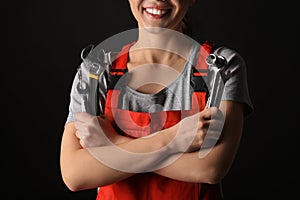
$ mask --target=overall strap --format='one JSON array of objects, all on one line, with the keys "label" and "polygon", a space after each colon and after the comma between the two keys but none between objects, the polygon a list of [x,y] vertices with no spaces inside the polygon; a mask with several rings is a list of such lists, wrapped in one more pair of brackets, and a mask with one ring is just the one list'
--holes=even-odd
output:
[{"label": "overall strap", "polygon": [[[191,84],[195,92],[203,91],[204,92],[208,92],[208,91],[207,87],[203,78],[207,76],[208,66],[205,60],[208,55],[213,51],[215,44],[211,42],[207,41],[205,41],[200,47],[198,54],[197,63],[195,67],[193,68],[192,73]],[[117,55],[111,62],[109,75],[108,80],[109,80],[108,89],[114,89],[116,85],[119,80],[127,71],[127,63],[129,54],[129,50],[131,46],[133,43],[124,46],[120,52]]]},{"label": "overall strap", "polygon": [[[192,83],[193,88],[194,86],[194,91],[206,91],[203,80],[198,78],[198,77],[207,76],[208,64],[207,66],[206,60],[205,62],[207,56],[212,52],[215,45],[214,43],[207,41],[206,41],[200,46],[200,50],[199,50],[197,63],[193,70]],[[129,50],[131,46],[133,43],[124,46],[113,61],[111,61],[111,66],[109,74],[109,80],[110,84],[108,84],[108,89],[113,89],[118,81],[127,71],[127,63],[129,54]]]},{"label": "overall strap", "polygon": [[108,77],[109,82],[108,86],[108,90],[110,90],[114,89],[116,85],[119,80],[127,71],[127,64],[129,53],[130,46],[133,44],[126,44],[122,49],[111,62],[110,69]]},{"label": "overall strap", "polygon": [[208,89],[205,82],[203,78],[204,78],[207,76],[208,66],[206,62],[206,57],[212,52],[215,45],[214,44],[214,43],[207,41],[205,41],[200,47],[198,54],[197,62],[195,67],[193,67],[191,79],[191,85],[193,88],[195,93],[196,92],[207,92],[208,94]]},{"label": "overall strap", "polygon": [[[196,68],[201,72],[201,70],[205,70],[205,72],[207,72],[208,66],[206,62],[206,58],[213,50],[215,45],[214,43],[209,41],[205,41],[200,47],[199,53],[198,56],[198,60]],[[206,75],[205,73],[204,75]]]}]

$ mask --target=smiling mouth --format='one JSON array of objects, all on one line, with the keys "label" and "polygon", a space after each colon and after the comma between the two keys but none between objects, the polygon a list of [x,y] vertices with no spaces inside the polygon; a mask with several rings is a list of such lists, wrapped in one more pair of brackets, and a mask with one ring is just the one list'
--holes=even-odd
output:
[{"label": "smiling mouth", "polygon": [[162,17],[168,13],[169,13],[170,10],[169,9],[165,9],[149,8],[145,8],[146,13],[150,14],[152,16],[157,18],[161,18]]}]

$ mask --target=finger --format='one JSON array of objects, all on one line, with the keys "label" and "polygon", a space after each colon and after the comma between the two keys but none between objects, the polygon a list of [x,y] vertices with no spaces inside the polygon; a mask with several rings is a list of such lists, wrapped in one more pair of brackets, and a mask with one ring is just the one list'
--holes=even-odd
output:
[{"label": "finger", "polygon": [[81,135],[79,131],[76,131],[75,133],[76,137],[80,139],[81,137]]},{"label": "finger", "polygon": [[88,120],[93,117],[93,116],[86,112],[79,112],[75,113],[75,119],[78,121],[83,121],[83,122]]},{"label": "finger", "polygon": [[78,132],[80,130],[81,131],[85,128],[84,123],[84,122],[79,121],[75,121],[74,123],[75,127],[77,130]]},{"label": "finger", "polygon": [[81,138],[86,137],[90,135],[90,132],[88,131],[88,127],[85,126],[84,123],[80,122],[76,122],[75,124],[75,128],[77,129],[76,133],[77,131],[77,137],[83,139]]},{"label": "finger", "polygon": [[85,131],[77,130],[75,134],[77,138],[82,139],[88,136],[88,133]]},{"label": "finger", "polygon": [[83,140],[80,140],[79,142],[82,147],[85,148],[86,148],[86,146]]},{"label": "finger", "polygon": [[206,108],[208,109],[203,109],[205,110],[201,111],[200,119],[203,120],[207,120],[211,119],[211,114],[212,110],[211,112],[212,108]]},{"label": "finger", "polygon": [[211,107],[210,110],[211,116],[218,116],[216,115],[220,114],[220,110],[216,107]]},{"label": "finger", "polygon": [[223,115],[222,111],[219,108],[215,107],[212,107],[208,108],[202,111],[202,116],[201,114],[202,119],[217,119],[221,118]]}]

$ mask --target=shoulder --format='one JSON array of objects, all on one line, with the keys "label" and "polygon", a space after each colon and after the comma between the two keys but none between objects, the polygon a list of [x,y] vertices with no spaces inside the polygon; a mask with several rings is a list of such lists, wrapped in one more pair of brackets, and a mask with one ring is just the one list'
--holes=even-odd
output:
[{"label": "shoulder", "polygon": [[217,55],[223,56],[227,61],[229,63],[239,63],[243,65],[245,64],[244,61],[244,60],[240,54],[235,50],[232,48],[231,48],[224,46],[219,46],[214,49],[214,53]]},{"label": "shoulder", "polygon": [[224,46],[220,46],[213,51],[217,55],[223,56],[227,61],[227,67],[225,73],[229,73],[231,74],[229,80],[226,82],[225,87],[224,100],[231,100],[239,102],[244,104],[244,112],[245,116],[250,114],[253,110],[253,106],[251,100],[248,88],[247,77],[247,71],[246,64],[244,60],[240,54],[235,50],[231,48]]},{"label": "shoulder", "polygon": [[224,45],[216,43],[212,41],[207,40],[202,43],[201,42],[201,47],[206,50],[206,52],[214,53],[216,55],[224,57],[229,65],[236,64],[240,65],[241,66],[245,66],[245,64],[244,60],[240,54],[234,49]]}]

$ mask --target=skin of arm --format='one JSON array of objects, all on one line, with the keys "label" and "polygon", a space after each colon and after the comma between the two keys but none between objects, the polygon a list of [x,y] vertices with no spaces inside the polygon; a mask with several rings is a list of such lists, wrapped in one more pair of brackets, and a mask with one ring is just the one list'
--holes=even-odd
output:
[{"label": "skin of arm", "polygon": [[[96,159],[84,148],[80,144],[79,139],[75,136],[76,130],[74,123],[70,122],[71,123],[66,124],[62,140],[61,147],[61,155],[60,162],[62,177],[64,181],[68,188],[72,191],[77,191],[86,189],[95,188],[115,182],[124,179],[133,175],[132,173],[128,173],[119,171],[111,168],[103,164]],[[157,139],[156,137],[152,137],[147,140],[143,140],[140,142],[152,142],[158,144],[156,141]],[[149,147],[146,145],[140,145],[143,147]],[[123,144],[129,144],[127,142]],[[144,148],[142,151],[146,151]],[[159,135],[156,136],[159,137]],[[151,149],[148,150],[151,151]]]},{"label": "skin of arm", "polygon": [[[67,124],[66,123],[62,139],[60,163],[62,176],[64,182],[71,191],[77,191],[86,189],[95,188],[116,182],[117,181],[127,178],[135,174],[136,173],[129,173],[111,168],[100,162],[91,155],[86,148],[82,147],[79,140],[76,136],[76,131],[75,122],[71,122]],[[150,137],[135,139],[127,138],[118,134],[112,130],[112,128],[108,126],[104,126],[105,131],[110,133],[109,137],[117,146],[130,152],[143,153],[152,152],[166,146],[172,139],[170,135],[177,131],[177,126],[172,127],[159,132]],[[116,147],[111,145],[109,146],[96,147],[105,155],[112,156],[111,153]],[[157,154],[144,162],[151,163],[161,158],[162,154]],[[130,160],[123,159],[123,163],[120,165],[127,165],[133,162]],[[161,153],[165,154],[170,149],[167,149]],[[140,163],[145,161],[139,160]]]},{"label": "skin of arm", "polygon": [[127,173],[117,171],[106,166],[98,161],[85,149],[80,145],[79,140],[76,136],[76,129],[74,124],[75,123],[71,122],[65,125],[61,146],[60,163],[62,176],[63,180],[68,188],[72,191],[76,191],[93,188],[97,188],[99,186],[105,185],[111,182],[112,179],[116,181],[126,178],[132,175]]},{"label": "skin of arm", "polygon": [[[103,159],[96,159],[87,149],[82,147],[82,143],[78,137],[77,128],[84,133],[82,137],[86,137],[85,133],[94,131],[95,134],[102,130],[114,145],[110,145],[95,147],[100,154],[109,157],[113,161],[117,161],[118,166],[132,166],[132,163],[139,163],[139,165],[133,165],[139,169],[153,171],[149,169],[156,169],[164,167],[166,162],[169,164],[171,159],[185,152],[191,152],[199,149],[203,141],[207,127],[211,123],[210,116],[212,113],[210,109],[206,109],[198,114],[193,116],[193,121],[188,118],[184,119],[179,123],[167,129],[162,130],[147,137],[135,139],[127,138],[116,133],[110,124],[102,120],[94,122],[95,117],[88,119],[84,122],[71,122],[66,124],[61,145],[61,157],[60,161],[62,177],[65,183],[70,190],[75,191],[107,185],[134,175],[136,173],[129,173],[123,170],[117,170],[102,163]],[[142,157],[129,156],[132,154],[125,154],[126,157],[115,152],[116,146],[127,151],[137,153],[147,153],[147,156]],[[190,133],[197,128],[199,130],[196,135]],[[160,149],[159,153],[149,154]],[[195,120],[203,123],[195,123]],[[86,129],[85,123],[88,124]],[[184,145],[188,142],[188,146]],[[164,174],[164,171],[159,172]],[[102,129],[97,128],[101,126]]]},{"label": "skin of arm", "polygon": [[[76,130],[74,122],[66,124],[61,145],[61,167],[62,177],[69,190],[76,191],[107,185],[134,175],[136,173],[130,173],[110,168],[97,160],[84,148],[80,144],[79,140],[76,136]],[[177,161],[170,165],[154,172],[158,174],[179,180],[193,182],[202,182],[213,183],[218,181],[228,169],[236,149],[232,144],[238,144],[238,140],[223,136],[222,140],[205,158],[201,159],[197,156],[199,152],[191,152],[202,145],[201,139],[195,139],[187,150],[191,153],[176,152],[182,155]],[[166,146],[174,137],[178,131],[179,124],[172,127],[158,132],[151,137],[136,139],[127,138],[114,133],[114,137],[108,137],[121,148],[133,152],[151,152]],[[104,154],[110,154],[110,146],[98,147],[103,149]],[[231,116],[230,111],[235,103],[227,102],[229,107],[226,117]],[[111,127],[103,126],[107,132],[112,133]],[[200,129],[207,126],[207,122],[203,121]],[[231,150],[224,156],[223,150],[225,149]],[[167,152],[163,152],[171,157],[175,154]],[[225,138],[229,138],[229,142],[223,142]],[[226,145],[231,145],[230,149]],[[152,160],[158,158],[154,156]],[[203,113],[207,113],[205,110]],[[130,160],[126,162],[132,162]],[[215,150],[217,147],[218,151]],[[220,159],[220,157],[225,159]],[[190,140],[191,138],[186,139]]]},{"label": "skin of arm", "polygon": [[236,154],[240,141],[242,133],[243,123],[243,104],[231,101],[222,101],[220,108],[221,110],[226,108],[225,124],[224,125],[221,137],[218,142],[218,143],[205,157],[201,158],[198,157],[198,152],[184,153],[177,161],[166,167],[162,169],[156,171],[155,173],[171,178],[183,181],[192,182],[215,184],[220,182],[227,173],[231,166]]}]

